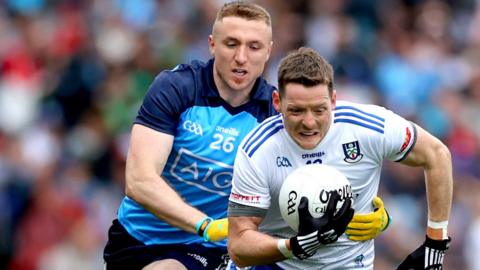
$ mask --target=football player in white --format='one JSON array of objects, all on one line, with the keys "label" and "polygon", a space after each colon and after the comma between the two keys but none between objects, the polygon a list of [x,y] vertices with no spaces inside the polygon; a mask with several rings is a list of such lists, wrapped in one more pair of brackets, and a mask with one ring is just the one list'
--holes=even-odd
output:
[{"label": "football player in white", "polygon": [[[420,166],[424,168],[428,205],[428,220],[425,242],[400,265],[398,269],[441,269],[450,238],[446,234],[452,199],[452,168],[450,151],[442,142],[417,125],[380,106],[359,104],[336,100],[336,92],[333,86],[333,71],[331,65],[312,49],[301,48],[287,55],[281,62],[278,73],[278,91],[273,94],[274,107],[280,114],[267,119],[247,135],[241,144],[235,160],[233,182],[229,206],[229,235],[228,248],[233,264],[239,267],[253,266],[250,269],[373,269],[374,253],[373,240],[353,241],[347,237],[361,227],[352,228],[348,225],[354,208],[355,214],[371,213],[374,209],[371,202],[376,200],[382,164],[385,159],[411,166]],[[320,218],[312,218],[305,209],[309,200],[301,199],[299,206],[299,232],[294,232],[282,219],[279,209],[278,194],[283,181],[291,170],[308,163],[321,163],[335,167],[347,177],[351,184],[353,192],[353,203],[335,215],[328,211]],[[328,209],[333,210],[338,200],[338,196],[331,196]]]}]

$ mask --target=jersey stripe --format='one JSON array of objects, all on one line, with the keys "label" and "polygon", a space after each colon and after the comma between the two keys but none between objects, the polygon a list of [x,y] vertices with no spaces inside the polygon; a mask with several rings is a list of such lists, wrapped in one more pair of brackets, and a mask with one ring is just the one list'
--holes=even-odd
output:
[{"label": "jersey stripe", "polygon": [[279,117],[280,119],[281,115],[278,115],[269,119],[268,119],[255,128],[253,132],[245,138],[245,141],[242,147],[242,148],[244,151],[248,151],[248,148],[254,143],[258,136],[261,136],[261,134],[259,135],[256,134],[262,130],[269,128],[270,125],[271,127],[271,123],[274,122],[273,124],[277,123]]},{"label": "jersey stripe", "polygon": [[264,141],[274,134],[280,130],[284,128],[282,119],[280,114],[267,121],[256,128],[253,132],[246,140],[246,141],[242,147],[243,150],[251,157],[253,154]]},{"label": "jersey stripe", "polygon": [[274,126],[271,130],[270,128],[270,132],[269,132],[263,136],[262,137],[256,144],[254,148],[249,152],[247,152],[247,154],[249,157],[253,157],[252,156],[261,145],[270,137],[276,133],[280,130],[284,128],[283,123],[279,123],[281,124]]},{"label": "jersey stripe", "polygon": [[348,109],[356,111],[363,114],[377,119],[384,123],[385,119],[381,117],[374,114],[368,113],[361,110],[355,107],[351,106],[337,106],[335,109],[335,111],[343,110]]},{"label": "jersey stripe", "polygon": [[335,109],[334,119],[334,123],[347,123],[356,125],[364,127],[370,129],[379,133],[384,134],[384,125],[385,119],[377,115],[370,113],[364,111],[355,107],[351,106],[347,106],[343,105],[344,106],[337,106]]},{"label": "jersey stripe", "polygon": [[384,124],[376,121],[372,119],[365,117],[355,113],[349,112],[336,112],[334,116],[337,118],[341,116],[349,116],[354,118],[358,118],[382,128],[382,129],[384,128]]},{"label": "jersey stripe", "polygon": [[374,126],[366,124],[362,122],[357,121],[350,119],[345,119],[339,118],[341,119],[335,119],[334,122],[335,123],[341,122],[346,123],[348,123],[360,126],[373,130],[382,134],[384,134],[384,133],[383,129],[378,128]]}]

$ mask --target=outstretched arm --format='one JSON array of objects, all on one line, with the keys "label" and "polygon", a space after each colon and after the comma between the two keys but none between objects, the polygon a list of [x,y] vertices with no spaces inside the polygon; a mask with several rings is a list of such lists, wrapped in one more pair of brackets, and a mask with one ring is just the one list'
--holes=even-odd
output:
[{"label": "outstretched arm", "polygon": [[[450,152],[446,146],[439,140],[420,127],[416,125],[417,135],[417,141],[413,149],[401,163],[412,166],[420,166],[424,168],[428,205],[428,220],[434,224],[438,224],[438,222],[443,222],[448,221],[452,202],[453,176],[452,178],[452,164]],[[432,239],[442,240],[446,238],[447,230],[428,226],[426,234]]]},{"label": "outstretched arm", "polygon": [[450,239],[447,234],[447,227],[450,214],[452,199],[452,189],[453,183],[451,157],[448,148],[436,138],[421,128],[417,126],[417,142],[412,151],[403,162],[408,165],[415,166],[423,166],[425,173],[425,177],[428,206],[428,221],[426,233],[426,239],[422,245],[406,257],[406,259],[398,266],[397,270],[420,269],[442,269],[444,256],[449,246]]},{"label": "outstretched arm", "polygon": [[161,219],[170,224],[183,230],[194,233],[197,223],[206,217],[205,214],[186,203],[168,183],[161,177],[164,167],[173,145],[173,136],[168,134],[162,133],[139,124],[135,124],[132,129],[130,147],[127,158],[126,169],[126,195],[141,205],[146,209]]}]

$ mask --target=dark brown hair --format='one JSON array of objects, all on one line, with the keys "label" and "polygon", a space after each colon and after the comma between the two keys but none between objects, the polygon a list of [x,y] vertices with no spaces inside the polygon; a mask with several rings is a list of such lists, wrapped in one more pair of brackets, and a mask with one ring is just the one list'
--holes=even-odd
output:
[{"label": "dark brown hair", "polygon": [[298,83],[308,87],[315,86],[321,84],[327,85],[330,96],[332,96],[334,76],[332,66],[314,50],[310,48],[302,47],[297,50],[291,52],[285,57],[281,61],[278,72],[278,84],[280,96],[283,96],[285,91],[285,86],[289,83]]}]

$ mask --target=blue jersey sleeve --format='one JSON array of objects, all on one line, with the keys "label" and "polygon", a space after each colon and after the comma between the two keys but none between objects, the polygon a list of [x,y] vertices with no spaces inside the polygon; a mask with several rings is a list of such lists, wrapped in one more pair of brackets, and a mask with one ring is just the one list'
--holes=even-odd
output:
[{"label": "blue jersey sleeve", "polygon": [[[144,98],[142,106],[140,108],[137,116],[135,122],[167,134],[175,135],[175,131],[177,127],[180,115],[185,109],[192,97],[194,91],[191,91],[189,96],[188,85],[193,79],[184,76],[180,76],[180,73],[175,71],[163,71],[158,75],[150,86]],[[192,88],[194,83],[190,83]],[[185,72],[180,72],[184,75],[185,75]]]}]

